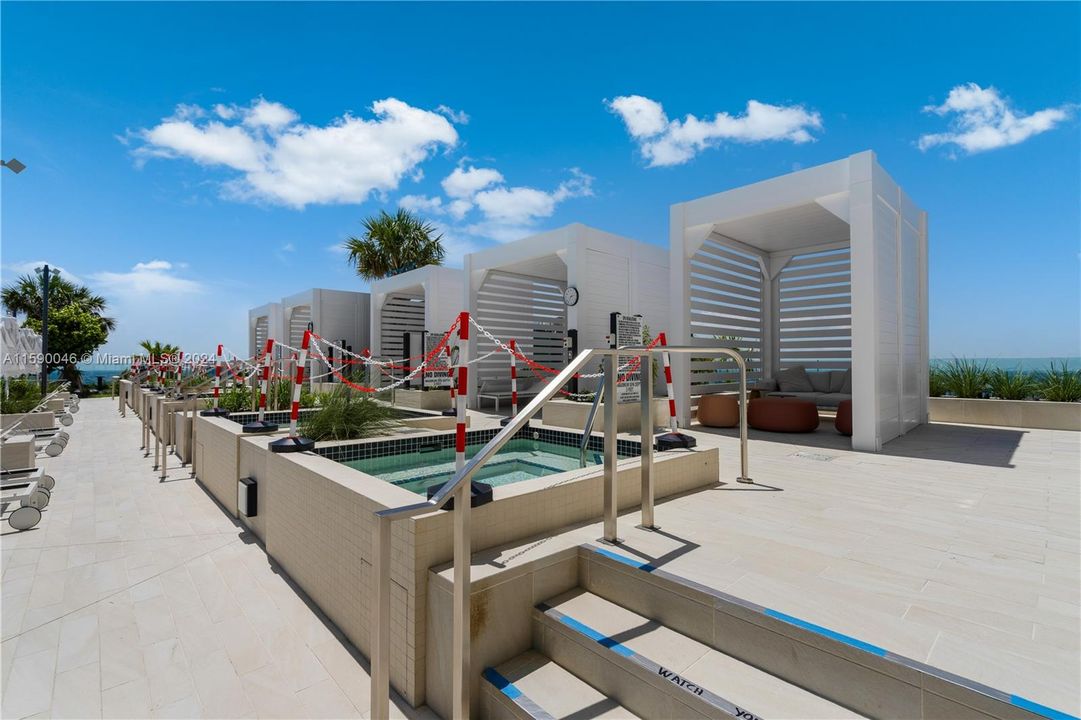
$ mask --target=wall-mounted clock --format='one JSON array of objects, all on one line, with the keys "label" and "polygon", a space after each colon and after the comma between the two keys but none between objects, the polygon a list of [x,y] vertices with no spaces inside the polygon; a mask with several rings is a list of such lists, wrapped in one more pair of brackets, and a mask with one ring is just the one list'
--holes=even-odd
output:
[{"label": "wall-mounted clock", "polygon": [[579,293],[576,287],[571,286],[566,289],[564,293],[564,301],[567,306],[572,306],[576,305],[579,299]]}]

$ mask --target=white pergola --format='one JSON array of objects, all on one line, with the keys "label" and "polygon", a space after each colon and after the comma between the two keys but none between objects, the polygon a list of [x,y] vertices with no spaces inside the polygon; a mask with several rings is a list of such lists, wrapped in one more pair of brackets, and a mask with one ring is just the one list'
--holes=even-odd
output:
[{"label": "white pergola", "polygon": [[270,337],[277,339],[284,338],[284,323],[281,302],[271,302],[249,310],[248,335],[248,355],[252,357],[257,356],[265,346],[266,340]]},{"label": "white pergola", "polygon": [[[778,370],[801,363],[810,371],[852,369],[853,449],[878,452],[884,443],[927,421],[927,217],[879,165],[873,152],[867,151],[840,160],[670,207],[671,340],[680,344],[708,344],[723,340],[746,352],[752,377],[770,377]],[[735,377],[733,364],[676,355],[673,359],[678,411],[683,426],[690,422],[698,395],[732,389]]]},{"label": "white pergola", "polygon": [[403,338],[406,332],[444,333],[464,307],[464,275],[461,269],[430,265],[372,282],[370,318],[372,354],[377,357],[400,358],[404,356]]},{"label": "white pergola", "polygon": [[[641,314],[653,333],[664,331],[668,318],[668,254],[662,246],[642,242],[576,223],[468,254],[464,261],[468,310],[478,322],[503,341],[515,339],[524,354],[549,367],[562,368],[567,358],[563,343],[570,331],[576,333],[578,350],[607,346],[611,313]],[[477,372],[470,372],[470,404],[476,407],[478,381],[507,376],[509,361],[504,354],[477,363]],[[496,348],[493,343],[477,333],[469,346],[474,359]],[[577,304],[567,306],[563,293],[570,287],[577,291]],[[582,389],[592,388],[591,381],[583,381]],[[532,377],[527,371],[519,370],[520,377]]]}]

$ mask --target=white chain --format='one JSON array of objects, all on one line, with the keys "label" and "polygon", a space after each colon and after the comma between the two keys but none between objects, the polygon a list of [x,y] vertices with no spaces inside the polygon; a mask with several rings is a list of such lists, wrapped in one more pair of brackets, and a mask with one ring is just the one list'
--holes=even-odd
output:
[{"label": "white chain", "polygon": [[[378,392],[381,392],[395,389],[400,386],[411,380],[424,369],[427,361],[422,361],[419,365],[414,368],[410,373],[399,380],[387,386],[373,389]],[[318,355],[320,360],[328,365],[328,367],[333,367],[322,353],[318,346],[318,342],[314,342],[312,346],[313,353]]]},{"label": "white chain", "polygon": [[[510,354],[516,354],[507,344],[503,342],[482,326],[476,322],[472,314],[469,317],[470,323],[482,334],[498,346],[501,350]],[[603,372],[588,374],[578,374],[578,379],[590,379],[599,378],[604,376]],[[629,368],[634,364],[634,359],[617,368],[617,374]],[[485,356],[487,357],[496,351]]]}]

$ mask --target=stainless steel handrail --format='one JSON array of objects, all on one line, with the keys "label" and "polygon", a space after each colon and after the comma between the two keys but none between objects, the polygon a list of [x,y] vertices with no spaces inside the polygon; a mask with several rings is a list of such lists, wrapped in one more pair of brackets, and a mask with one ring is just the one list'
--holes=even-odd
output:
[{"label": "stainless steel handrail", "polygon": [[[611,349],[601,348],[584,350],[561,371],[471,459],[427,501],[375,512],[372,543],[373,607],[369,615],[372,633],[370,715],[375,720],[389,719],[390,669],[391,530],[393,521],[425,514],[442,508],[454,498],[453,563],[452,695],[451,718],[464,719],[470,716],[470,663],[471,477],[490,459],[594,356],[604,356],[604,379],[601,389],[610,401],[605,403],[604,456],[604,493],[603,542],[619,543],[617,532],[618,496],[616,482],[616,380],[616,366],[620,355],[638,355],[647,363],[655,352],[723,353],[734,358],[740,370],[741,426],[741,475],[736,479],[740,482],[752,482],[747,474],[746,367],[741,355],[730,348],[678,346],[657,349],[640,346]],[[642,372],[641,415],[642,525],[648,528],[654,527],[654,509],[652,419],[652,375]]]},{"label": "stainless steel handrail", "polygon": [[604,385],[602,380],[595,392],[595,396],[588,414],[586,422],[583,428],[583,435],[580,445],[580,467],[584,468],[588,465],[586,457],[589,443],[595,425],[597,412],[600,404],[604,396]]}]

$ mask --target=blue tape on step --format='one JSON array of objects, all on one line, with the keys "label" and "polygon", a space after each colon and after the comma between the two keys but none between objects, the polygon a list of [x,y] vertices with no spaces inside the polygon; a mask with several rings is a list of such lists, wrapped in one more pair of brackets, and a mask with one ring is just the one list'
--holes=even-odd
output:
[{"label": "blue tape on step", "polygon": [[658,568],[650,564],[638,561],[601,548],[594,548],[594,551],[604,556],[616,561],[646,572],[652,572]]},{"label": "blue tape on step", "polygon": [[523,693],[510,681],[493,668],[488,667],[484,671],[482,676],[503,693],[507,697],[512,700],[517,700]]},{"label": "blue tape on step", "polygon": [[1010,699],[1011,704],[1033,713],[1055,720],[1079,720],[1077,717],[1035,702],[1023,697],[1011,694]]},{"label": "blue tape on step", "polygon": [[767,615],[845,644],[865,651],[881,657],[888,653],[885,649],[862,641],[786,614],[768,608],[763,611]]},{"label": "blue tape on step", "polygon": [[569,627],[590,638],[600,644],[611,649],[615,652],[626,657],[630,657],[634,655],[634,651],[610,637],[605,635],[594,629],[564,614],[559,613],[558,620]]}]

